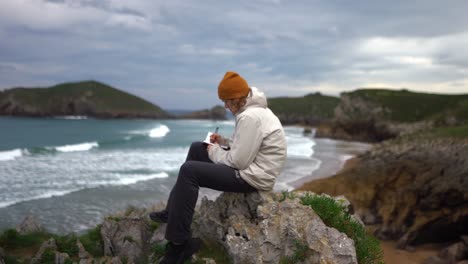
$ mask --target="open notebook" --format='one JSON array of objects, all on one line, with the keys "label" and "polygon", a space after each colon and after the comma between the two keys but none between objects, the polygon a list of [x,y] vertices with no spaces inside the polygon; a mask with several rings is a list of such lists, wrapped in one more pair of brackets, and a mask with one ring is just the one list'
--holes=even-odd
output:
[{"label": "open notebook", "polygon": [[[203,142],[210,145],[214,145],[214,143],[211,143],[210,138],[210,136],[214,133],[212,132],[208,132],[204,141]],[[230,148],[227,146],[220,145],[221,147],[222,148],[226,150],[227,150]]]}]

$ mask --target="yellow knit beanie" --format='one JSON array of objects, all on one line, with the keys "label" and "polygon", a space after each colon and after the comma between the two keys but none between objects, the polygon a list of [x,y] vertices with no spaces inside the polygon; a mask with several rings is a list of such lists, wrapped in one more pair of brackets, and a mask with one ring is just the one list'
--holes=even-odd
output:
[{"label": "yellow knit beanie", "polygon": [[221,100],[224,100],[240,98],[248,95],[250,89],[245,79],[244,79],[238,74],[234,72],[226,72],[225,76],[221,81],[218,87],[218,95]]}]

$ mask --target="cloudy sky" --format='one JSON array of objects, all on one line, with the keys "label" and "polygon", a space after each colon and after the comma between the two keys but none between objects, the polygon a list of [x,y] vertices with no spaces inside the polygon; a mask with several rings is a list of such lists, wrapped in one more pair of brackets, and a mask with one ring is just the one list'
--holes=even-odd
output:
[{"label": "cloudy sky", "polygon": [[196,109],[207,108],[219,103],[216,87],[227,70],[237,71],[253,86],[263,89],[268,96],[300,96],[317,91],[330,96],[363,87],[381,87],[438,93],[468,93],[468,0],[395,0],[391,1],[357,0],[262,0],[230,1],[208,0],[191,1],[186,0],[0,0],[0,89],[22,86],[49,86],[57,83],[93,79],[145,98],[165,109]]}]

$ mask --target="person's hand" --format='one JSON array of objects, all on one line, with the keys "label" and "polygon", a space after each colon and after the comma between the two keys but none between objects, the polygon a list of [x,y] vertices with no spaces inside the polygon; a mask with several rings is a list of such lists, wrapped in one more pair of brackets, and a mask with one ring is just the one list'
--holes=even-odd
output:
[{"label": "person's hand", "polygon": [[210,141],[211,143],[215,143],[219,144],[219,139],[220,141],[221,137],[219,134],[215,133],[214,133],[210,135]]}]

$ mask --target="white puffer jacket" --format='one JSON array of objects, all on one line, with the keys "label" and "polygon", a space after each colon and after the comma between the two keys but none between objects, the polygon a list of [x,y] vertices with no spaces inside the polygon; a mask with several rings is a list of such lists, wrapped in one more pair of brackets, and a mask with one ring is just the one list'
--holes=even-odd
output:
[{"label": "white puffer jacket", "polygon": [[252,186],[259,190],[269,190],[273,189],[276,177],[280,174],[285,162],[287,153],[287,147],[284,130],[279,120],[267,106],[267,100],[264,94],[255,87],[251,87],[251,93],[247,99],[246,105],[235,115],[236,122],[235,129],[232,140],[222,139],[224,144],[229,145],[230,150],[226,151],[216,144],[211,147],[209,151],[209,157],[213,162],[227,165],[238,170],[242,179]]}]

